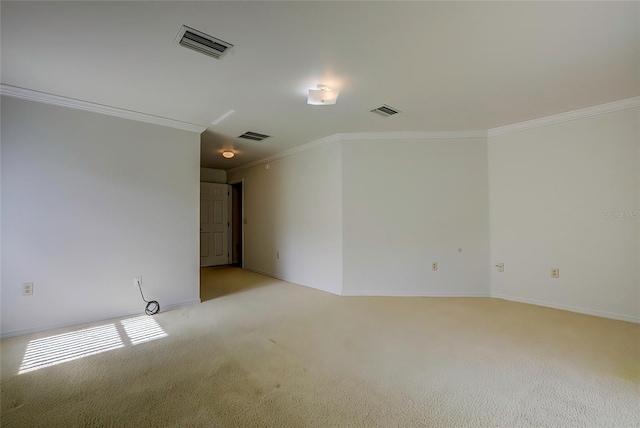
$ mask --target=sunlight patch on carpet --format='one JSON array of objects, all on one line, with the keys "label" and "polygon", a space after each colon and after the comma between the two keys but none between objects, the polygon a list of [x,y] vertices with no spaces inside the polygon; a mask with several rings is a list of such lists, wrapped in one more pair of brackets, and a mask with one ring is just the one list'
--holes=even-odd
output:
[{"label": "sunlight patch on carpet", "polygon": [[139,317],[121,321],[127,335],[130,339],[133,345],[165,337],[167,336],[163,329],[159,326],[153,318],[146,316]]},{"label": "sunlight patch on carpet", "polygon": [[123,347],[124,345],[115,326],[111,324],[105,326],[95,327],[30,341],[27,347],[23,361],[19,370],[19,374],[25,373],[80,358]]},{"label": "sunlight patch on carpet", "polygon": [[129,342],[135,345],[168,336],[152,317],[143,316],[120,321],[125,333],[120,332],[115,323],[111,324],[89,328],[30,341],[28,345],[21,365],[19,369],[18,375],[36,370],[123,347]]}]

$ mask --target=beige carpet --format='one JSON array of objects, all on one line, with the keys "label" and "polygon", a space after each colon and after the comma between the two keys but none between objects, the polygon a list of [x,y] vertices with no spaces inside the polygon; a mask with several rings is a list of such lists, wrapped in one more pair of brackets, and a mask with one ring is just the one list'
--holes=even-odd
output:
[{"label": "beige carpet", "polygon": [[[6,427],[147,426],[400,427],[510,427],[529,426],[640,427],[640,325],[494,299],[470,298],[406,298],[340,297],[232,268],[203,269],[203,303],[161,313],[155,316],[105,322],[1,340],[1,424]],[[80,351],[93,355],[53,364]],[[84,349],[55,357],[65,345]]]}]

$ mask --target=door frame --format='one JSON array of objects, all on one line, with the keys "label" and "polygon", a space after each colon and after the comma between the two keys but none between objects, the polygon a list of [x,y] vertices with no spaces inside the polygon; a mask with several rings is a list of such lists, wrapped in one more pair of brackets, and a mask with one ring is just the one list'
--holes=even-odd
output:
[{"label": "door frame", "polygon": [[[240,203],[241,207],[241,268],[244,269],[245,267],[245,225],[244,221],[245,217],[245,182],[244,178],[242,178],[231,181],[226,182],[231,186],[240,183],[242,186],[241,199]],[[230,249],[233,244],[233,225],[231,222],[230,241]],[[229,205],[231,210],[232,205],[233,201],[230,199]],[[231,198],[233,194],[233,191],[231,191]],[[232,218],[232,215],[229,216]]]}]

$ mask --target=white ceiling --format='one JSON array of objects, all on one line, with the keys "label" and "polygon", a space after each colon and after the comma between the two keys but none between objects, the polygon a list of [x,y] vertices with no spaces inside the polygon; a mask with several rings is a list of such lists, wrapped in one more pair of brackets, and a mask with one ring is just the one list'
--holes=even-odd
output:
[{"label": "white ceiling", "polygon": [[[227,169],[340,132],[482,130],[640,95],[640,2],[295,2],[150,2],[1,2],[1,82],[5,84],[210,127],[203,135],[202,166]],[[223,60],[216,60],[177,45],[174,40],[183,23],[235,45]],[[306,106],[306,90],[321,83],[341,91],[336,106]],[[385,119],[368,111],[386,102],[403,113]],[[273,136],[261,143],[235,138],[247,130]],[[230,161],[219,156],[223,148],[233,149],[239,154]],[[236,111],[214,127],[211,123],[230,110]]]}]

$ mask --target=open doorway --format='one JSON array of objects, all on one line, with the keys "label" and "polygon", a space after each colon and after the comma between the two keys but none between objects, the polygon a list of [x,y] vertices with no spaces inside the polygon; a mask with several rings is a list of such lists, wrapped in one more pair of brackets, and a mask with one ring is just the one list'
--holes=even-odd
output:
[{"label": "open doorway", "polygon": [[243,210],[243,181],[238,181],[240,182],[231,183],[231,213],[232,219],[231,223],[232,227],[231,234],[232,234],[231,241],[232,246],[231,251],[231,262],[233,266],[243,267],[244,263],[243,235],[244,231]]}]

